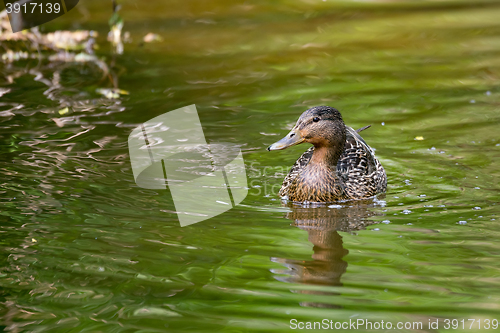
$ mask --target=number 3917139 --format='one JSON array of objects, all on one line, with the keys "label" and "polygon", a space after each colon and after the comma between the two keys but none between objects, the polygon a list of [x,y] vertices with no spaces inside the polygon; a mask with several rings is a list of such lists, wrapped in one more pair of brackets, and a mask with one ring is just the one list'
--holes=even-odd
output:
[{"label": "number 3917139", "polygon": [[485,329],[494,329],[496,330],[499,326],[499,321],[496,319],[491,320],[489,319],[464,319],[460,320],[456,319],[451,320],[449,319],[444,319],[444,329],[476,329],[476,328],[480,329],[484,328]]},{"label": "number 3917139", "polygon": [[25,3],[21,5],[18,3],[6,3],[6,9],[7,13],[26,13],[26,14],[30,13],[32,14],[39,13],[43,14],[58,13],[61,11],[61,5],[58,3]]}]

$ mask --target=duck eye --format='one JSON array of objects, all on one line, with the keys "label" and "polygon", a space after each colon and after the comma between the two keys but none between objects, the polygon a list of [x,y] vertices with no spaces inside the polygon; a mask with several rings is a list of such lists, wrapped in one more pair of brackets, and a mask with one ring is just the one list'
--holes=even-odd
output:
[{"label": "duck eye", "polygon": [[314,117],[313,120],[313,122],[317,122],[321,120],[320,119],[319,117]]}]

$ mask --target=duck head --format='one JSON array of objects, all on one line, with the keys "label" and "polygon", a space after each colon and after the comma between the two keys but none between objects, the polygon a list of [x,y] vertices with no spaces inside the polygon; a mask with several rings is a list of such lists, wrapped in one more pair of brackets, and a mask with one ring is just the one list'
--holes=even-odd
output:
[{"label": "duck head", "polygon": [[267,149],[268,151],[275,150],[281,150],[305,142],[313,144],[316,148],[323,147],[343,146],[346,136],[345,124],[339,111],[334,108],[327,106],[316,106],[305,111],[299,118],[296,124],[290,132],[285,137],[271,145]]}]

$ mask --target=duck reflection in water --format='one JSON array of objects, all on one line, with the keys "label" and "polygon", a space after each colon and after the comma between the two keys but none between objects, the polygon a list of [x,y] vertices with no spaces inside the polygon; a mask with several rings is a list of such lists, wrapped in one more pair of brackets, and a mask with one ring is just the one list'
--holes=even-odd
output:
[{"label": "duck reflection in water", "polygon": [[[321,286],[342,286],[341,277],[346,271],[348,264],[343,258],[350,252],[344,247],[342,237],[339,232],[351,232],[362,229],[375,222],[367,219],[376,213],[368,208],[374,207],[374,201],[366,200],[364,201],[351,202],[341,205],[315,207],[311,208],[305,207],[292,207],[292,211],[286,214],[286,218],[294,221],[292,225],[308,232],[308,239],[313,245],[312,260],[299,260],[283,258],[271,258],[271,260],[286,266],[287,270],[274,270],[276,279],[285,282]],[[315,295],[339,295],[339,294],[320,287],[293,291],[297,293]],[[302,306],[330,308],[339,308],[340,306],[333,304],[334,299],[326,302],[300,302]]]}]

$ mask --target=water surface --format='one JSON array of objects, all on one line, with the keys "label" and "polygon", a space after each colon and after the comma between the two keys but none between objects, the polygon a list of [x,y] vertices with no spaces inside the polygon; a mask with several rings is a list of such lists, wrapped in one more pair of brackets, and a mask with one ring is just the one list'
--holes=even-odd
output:
[{"label": "water surface", "polygon": [[[115,55],[105,41],[111,8],[108,3],[88,0],[60,19],[41,29],[94,29],[100,32],[98,53],[111,68],[111,79],[91,64],[58,64],[32,59],[0,64],[1,81],[0,118],[0,199],[0,313],[7,332],[289,332],[290,321],[353,320],[423,322],[422,329],[398,331],[443,332],[447,319],[466,320],[453,332],[480,330],[468,320],[500,320],[499,176],[500,146],[499,136],[500,6],[495,2],[429,1],[382,2],[318,1],[237,2],[203,1],[146,2],[124,1],[121,13],[132,39],[122,55]],[[134,127],[156,116],[189,104],[197,105],[208,141],[227,142],[241,146],[248,170],[249,194],[240,206],[204,222],[180,228],[169,191],[141,189],[134,184],[126,140]],[[337,107],[350,127],[373,126],[362,134],[388,172],[388,193],[374,200],[323,207],[283,207],[275,195],[288,168],[307,147],[303,144],[280,152],[267,152],[265,148],[286,134],[303,110],[319,104]],[[96,89],[111,87],[113,82],[130,93],[111,100],[96,93]],[[162,35],[163,42],[146,44],[140,40],[150,31]],[[430,329],[427,323],[439,319],[439,329]]]}]

